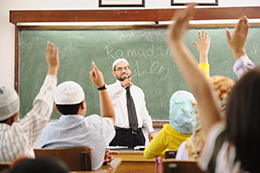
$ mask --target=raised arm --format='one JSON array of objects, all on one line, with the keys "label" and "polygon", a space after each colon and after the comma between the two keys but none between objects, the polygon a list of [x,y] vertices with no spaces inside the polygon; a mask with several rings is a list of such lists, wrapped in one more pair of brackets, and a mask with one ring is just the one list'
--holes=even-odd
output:
[{"label": "raised arm", "polygon": [[184,37],[189,25],[189,21],[192,17],[195,12],[195,3],[191,3],[186,9],[180,10],[175,14],[173,19],[176,21],[173,24],[169,26],[168,31],[167,42],[173,54],[173,58],[180,72],[188,84],[195,95],[199,104],[201,108],[201,115],[203,120],[205,131],[208,132],[211,127],[220,120],[219,112],[217,106],[216,99],[211,90],[211,88],[208,80],[205,76],[197,66],[195,59],[187,47],[184,42]]},{"label": "raised arm", "polygon": [[240,18],[238,23],[237,23],[233,33],[231,37],[231,35],[228,29],[226,29],[226,33],[227,39],[228,44],[231,49],[235,59],[236,60],[241,57],[241,56],[246,55],[245,46],[247,38],[248,32],[250,25],[246,22],[248,21],[246,16],[244,16]]},{"label": "raised arm", "polygon": [[227,43],[228,41],[229,46],[231,49],[234,57],[236,61],[233,67],[233,70],[236,74],[238,79],[240,79],[249,69],[253,69],[255,66],[255,64],[250,60],[246,54],[245,46],[247,38],[249,27],[250,27],[248,23],[247,22],[247,18],[248,17],[244,16],[240,18],[238,23],[237,23],[234,31],[232,35],[232,37],[228,29],[226,29]]},{"label": "raised arm", "polygon": [[48,42],[46,53],[46,59],[48,66],[48,74],[50,75],[57,76],[59,65],[59,50],[57,46],[56,49],[54,43]]},{"label": "raised arm", "polygon": [[210,44],[210,37],[208,37],[208,32],[204,30],[202,30],[202,35],[199,30],[198,35],[199,44],[198,44],[194,41],[192,42],[198,51],[200,55],[200,63],[208,63],[208,55]]},{"label": "raised arm", "polygon": [[[111,99],[107,90],[108,89],[101,89],[103,90],[99,90],[100,108],[100,113],[102,117],[104,117],[108,118],[112,120],[113,124],[115,123],[115,116],[114,107],[113,107]],[[93,83],[94,84],[99,88],[103,87],[105,84],[102,72],[98,70],[98,69],[94,62],[92,62],[93,69],[90,72],[90,76]]]}]

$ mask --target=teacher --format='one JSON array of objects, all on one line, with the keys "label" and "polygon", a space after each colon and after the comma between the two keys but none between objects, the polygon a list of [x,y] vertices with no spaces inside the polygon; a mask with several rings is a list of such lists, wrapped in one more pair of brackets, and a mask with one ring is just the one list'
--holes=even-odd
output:
[{"label": "teacher", "polygon": [[154,137],[154,129],[153,129],[151,117],[148,112],[146,106],[145,97],[142,89],[133,84],[130,77],[131,75],[131,71],[130,66],[127,60],[122,58],[118,58],[120,59],[115,60],[112,66],[112,74],[117,78],[116,82],[107,86],[108,91],[112,101],[115,111],[116,118],[115,125],[116,135],[109,145],[112,146],[128,146],[129,149],[132,149],[136,146],[145,146],[145,138],[142,131],[142,125],[146,128],[149,133],[147,134],[150,142]]}]

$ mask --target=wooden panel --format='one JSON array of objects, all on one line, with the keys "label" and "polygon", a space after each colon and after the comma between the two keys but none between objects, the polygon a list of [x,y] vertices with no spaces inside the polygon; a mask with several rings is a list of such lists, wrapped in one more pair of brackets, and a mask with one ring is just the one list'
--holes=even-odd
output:
[{"label": "wooden panel", "polygon": [[[28,11],[24,10],[10,10],[10,23],[33,22],[115,22],[138,21],[170,21],[173,15],[177,9],[144,9],[140,10],[32,10]],[[198,8],[194,16],[194,20],[210,20],[233,19],[237,19],[243,15],[247,15],[248,18],[260,18],[260,6],[254,7],[234,7],[212,8]]]},{"label": "wooden panel", "polygon": [[[68,166],[69,170],[74,171],[79,171],[86,170],[90,171],[91,169],[91,149],[88,147],[78,147],[76,148],[65,148],[45,149],[34,149],[35,155],[37,157],[54,157],[62,161]],[[87,153],[83,156],[83,152]],[[84,157],[84,161],[83,159]]]},{"label": "wooden panel", "polygon": [[96,171],[75,171],[69,173],[116,173],[122,161],[122,158],[114,158],[114,160],[107,165],[102,165],[101,168]]},{"label": "wooden panel", "polygon": [[10,162],[1,162],[0,165],[0,173],[5,173],[7,169],[8,170],[10,168],[12,163]]},{"label": "wooden panel", "polygon": [[203,171],[198,167],[197,162],[198,161],[184,160],[167,159],[163,160],[163,172],[166,173],[176,172],[181,173],[186,173],[190,172],[195,173],[203,173]]},{"label": "wooden panel", "polygon": [[156,15],[155,10],[149,9],[151,10],[145,9],[147,10],[46,10],[24,11],[17,11],[19,10],[10,11],[10,23],[29,22],[105,22],[114,21],[112,22],[121,21],[155,21]]},{"label": "wooden panel", "polygon": [[143,153],[145,151],[136,151],[130,150],[122,151],[120,150],[116,152],[118,152],[121,154],[117,155],[112,155],[116,158],[122,158],[122,162],[119,167],[117,171],[117,172],[124,173],[134,172],[136,173],[151,172],[155,172],[155,159],[148,159],[144,158]]},{"label": "wooden panel", "polygon": [[[225,8],[197,8],[196,12],[193,18],[193,20],[212,20],[231,19],[237,19],[242,16],[246,14],[248,18],[260,18],[260,7],[227,7]],[[170,21],[172,17],[176,11],[176,9],[158,9],[158,21]]]}]

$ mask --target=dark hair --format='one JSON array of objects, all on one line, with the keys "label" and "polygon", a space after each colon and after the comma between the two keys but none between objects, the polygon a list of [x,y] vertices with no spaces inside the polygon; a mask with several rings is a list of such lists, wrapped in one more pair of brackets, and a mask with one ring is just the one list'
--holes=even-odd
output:
[{"label": "dark hair", "polygon": [[4,120],[1,120],[0,123],[6,123],[9,119],[10,117]]},{"label": "dark hair", "polygon": [[258,165],[259,158],[258,153],[260,153],[260,116],[260,67],[250,71],[243,76],[235,85],[230,94],[227,104],[227,113],[226,117],[227,123],[227,131],[230,143],[234,144],[236,148],[236,160],[239,160],[241,163],[241,168],[247,171],[252,172],[260,172],[260,168]]},{"label": "dark hair", "polygon": [[60,105],[56,104],[57,108],[63,115],[67,115],[72,114],[70,115],[75,114],[77,114],[80,106],[82,102],[81,103],[70,105]]},{"label": "dark hair", "polygon": [[24,159],[15,163],[12,168],[7,172],[9,173],[68,173],[69,171],[67,167],[60,161],[56,159],[49,157],[38,157],[40,158],[32,159]]}]

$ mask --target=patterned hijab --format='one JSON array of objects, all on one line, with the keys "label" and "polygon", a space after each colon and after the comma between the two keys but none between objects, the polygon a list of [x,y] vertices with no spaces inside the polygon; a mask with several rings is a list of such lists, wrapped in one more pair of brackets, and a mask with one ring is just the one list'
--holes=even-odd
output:
[{"label": "patterned hijab", "polygon": [[193,128],[197,121],[197,104],[196,100],[193,95],[189,92],[181,90],[174,93],[171,97],[170,101],[169,118],[171,126],[180,133],[185,134],[192,134]]},{"label": "patterned hijab", "polygon": [[[209,79],[213,85],[214,86],[215,92],[219,99],[219,107],[222,121],[226,118],[226,105],[228,97],[228,96],[234,85],[235,84],[233,80],[227,77],[221,76],[213,76],[209,78]],[[186,151],[188,155],[191,160],[196,160],[199,158],[200,154],[201,153],[205,143],[206,138],[206,134],[205,133],[202,129],[202,122],[199,116],[197,124],[195,125],[193,133],[191,137],[186,140]]]}]

